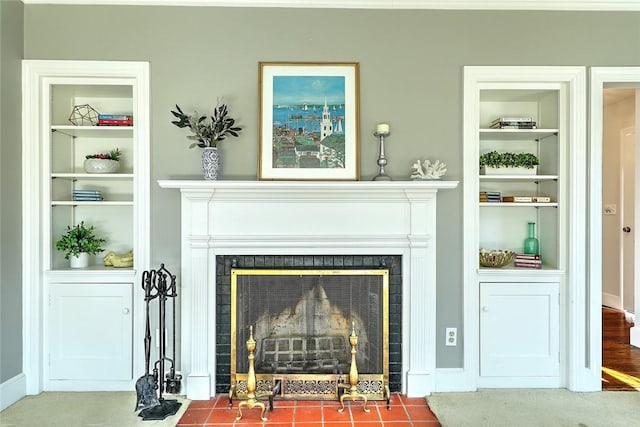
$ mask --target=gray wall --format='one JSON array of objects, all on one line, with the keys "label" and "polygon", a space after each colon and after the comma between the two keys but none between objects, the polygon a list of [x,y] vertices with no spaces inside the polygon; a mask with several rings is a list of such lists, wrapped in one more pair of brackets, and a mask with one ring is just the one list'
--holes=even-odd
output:
[{"label": "gray wall", "polygon": [[[531,65],[640,66],[640,13],[449,11],[274,9],[108,6],[73,6],[25,5],[25,59],[64,59],[143,60],[151,63],[152,262],[179,270],[179,192],[157,188],[156,179],[198,177],[200,151],[188,149],[187,132],[170,125],[170,111],[176,103],[187,110],[212,108],[218,96],[223,96],[245,129],[240,138],[222,143],[223,178],[256,179],[257,167],[258,121],[258,61],[336,61],[359,62],[361,67],[361,179],[370,179],[376,172],[377,145],[372,133],[377,122],[390,122],[393,134],[387,139],[388,173],[398,179],[407,178],[413,161],[418,158],[440,159],[449,165],[447,179],[462,180],[462,66],[467,65]],[[438,239],[438,367],[462,367],[462,347],[444,347],[444,327],[458,327],[463,339],[462,287],[462,186],[456,190],[439,193]]]},{"label": "gray wall", "polygon": [[22,338],[21,235],[21,63],[23,52],[23,5],[19,0],[0,1],[0,186],[0,371],[0,384],[22,372]]}]

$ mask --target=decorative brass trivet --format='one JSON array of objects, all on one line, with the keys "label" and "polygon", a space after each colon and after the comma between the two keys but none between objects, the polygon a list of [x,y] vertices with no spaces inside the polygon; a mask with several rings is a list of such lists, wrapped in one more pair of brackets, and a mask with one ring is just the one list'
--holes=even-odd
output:
[{"label": "decorative brass trivet", "polygon": [[250,409],[257,407],[261,408],[261,412],[260,417],[262,421],[267,421],[267,418],[264,416],[266,408],[264,403],[257,401],[255,393],[256,387],[256,377],[254,365],[254,360],[255,358],[254,353],[256,346],[256,342],[253,337],[253,326],[250,326],[250,336],[246,343],[247,345],[249,365],[247,381],[247,400],[243,401],[238,404],[238,414],[236,417],[236,421],[242,419],[242,407],[246,407]]},{"label": "decorative brass trivet", "polygon": [[344,411],[344,399],[350,399],[354,401],[358,399],[363,399],[363,409],[366,414],[371,411],[366,407],[367,401],[366,395],[358,393],[357,384],[358,386],[358,372],[356,362],[356,346],[358,342],[358,338],[355,331],[355,322],[352,322],[352,332],[349,337],[349,341],[351,346],[351,363],[349,375],[349,381],[350,387],[345,384],[340,386],[345,388],[349,387],[349,394],[343,394],[340,398],[341,407],[338,410],[340,413]]}]

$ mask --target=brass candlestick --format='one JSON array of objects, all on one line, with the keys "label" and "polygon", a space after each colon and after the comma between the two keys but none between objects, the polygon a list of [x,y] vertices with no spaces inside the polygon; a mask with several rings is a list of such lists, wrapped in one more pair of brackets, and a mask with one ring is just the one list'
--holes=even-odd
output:
[{"label": "brass candlestick", "polygon": [[249,410],[255,407],[261,407],[261,412],[260,417],[262,421],[267,421],[267,419],[264,415],[266,408],[264,403],[257,401],[255,393],[256,387],[256,377],[254,365],[254,360],[255,358],[254,353],[256,346],[256,342],[253,337],[253,327],[250,325],[250,336],[246,343],[248,352],[249,367],[247,377],[247,400],[243,401],[238,404],[238,414],[235,421],[242,419],[242,413],[241,408],[246,406]]},{"label": "brass candlestick", "polygon": [[367,413],[371,411],[366,407],[367,401],[367,397],[363,394],[358,393],[357,387],[358,381],[358,372],[356,362],[356,347],[358,342],[358,338],[355,331],[355,322],[352,322],[352,332],[349,337],[349,341],[351,346],[351,363],[349,375],[349,383],[350,385],[348,394],[343,394],[340,398],[341,407],[338,410],[340,413],[344,411],[344,399],[348,398],[354,401],[361,398],[364,401],[363,406],[363,411]]}]

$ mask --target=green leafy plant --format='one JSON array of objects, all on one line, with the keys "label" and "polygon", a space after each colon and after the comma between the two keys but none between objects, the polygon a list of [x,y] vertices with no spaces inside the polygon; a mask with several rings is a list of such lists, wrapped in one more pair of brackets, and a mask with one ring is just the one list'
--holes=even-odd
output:
[{"label": "green leafy plant", "polygon": [[235,119],[228,117],[228,106],[218,100],[217,106],[215,107],[211,116],[203,115],[199,115],[197,111],[190,115],[184,113],[180,107],[176,104],[176,110],[170,111],[177,120],[170,122],[180,128],[189,128],[194,134],[190,135],[186,138],[197,141],[190,144],[189,148],[193,148],[197,146],[201,148],[212,147],[217,147],[218,143],[223,140],[228,136],[238,137],[242,128],[235,125]]},{"label": "green leafy plant", "polygon": [[111,150],[107,153],[102,153],[86,155],[85,158],[88,159],[99,159],[112,160],[119,161],[122,155],[121,151],[117,148],[113,150]]},{"label": "green leafy plant", "polygon": [[491,151],[480,156],[479,161],[480,167],[491,167],[495,168],[502,167],[521,167],[530,169],[539,164],[539,159],[534,154],[526,152],[524,153],[516,153]]},{"label": "green leafy plant", "polygon": [[79,253],[84,252],[94,255],[105,250],[101,247],[107,240],[95,236],[94,231],[94,226],[85,226],[84,221],[72,227],[68,226],[65,234],[57,241],[54,243],[57,249],[65,252],[65,259],[68,259],[72,256],[77,257]]}]

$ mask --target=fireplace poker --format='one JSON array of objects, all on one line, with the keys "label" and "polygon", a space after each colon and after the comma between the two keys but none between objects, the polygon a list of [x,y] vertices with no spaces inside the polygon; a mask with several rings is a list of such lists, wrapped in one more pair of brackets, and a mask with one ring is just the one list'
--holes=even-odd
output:
[{"label": "fireplace poker", "polygon": [[158,405],[159,401],[156,392],[158,387],[156,379],[149,373],[150,361],[150,356],[151,336],[150,329],[149,308],[150,300],[153,299],[151,295],[152,281],[154,280],[155,270],[144,271],[142,277],[142,286],[145,292],[145,300],[146,322],[144,342],[145,362],[145,373],[136,382],[135,386],[137,397],[135,411],[142,410]]}]

